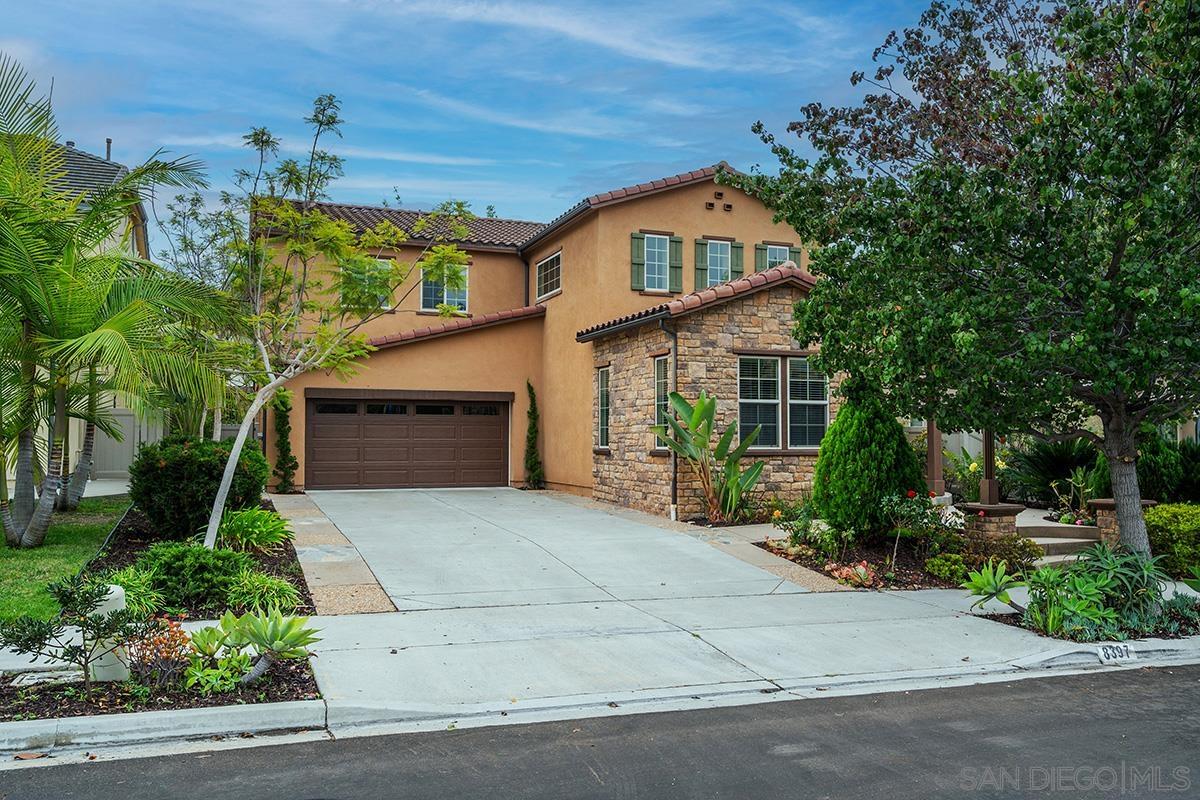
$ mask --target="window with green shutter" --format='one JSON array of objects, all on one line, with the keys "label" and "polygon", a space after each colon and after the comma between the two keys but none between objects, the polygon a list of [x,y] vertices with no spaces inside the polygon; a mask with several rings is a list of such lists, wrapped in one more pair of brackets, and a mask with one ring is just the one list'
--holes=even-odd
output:
[{"label": "window with green shutter", "polygon": [[770,246],[758,242],[755,246],[755,271],[760,272],[772,266],[769,261]]},{"label": "window with green shutter", "polygon": [[708,241],[704,239],[695,239],[695,290],[699,291],[709,285],[708,276]]},{"label": "window with green shutter", "polygon": [[668,291],[668,282],[670,241],[668,236],[652,234],[642,234],[644,246],[643,281],[644,289],[648,291]]},{"label": "window with green shutter", "polygon": [[732,242],[730,246],[731,259],[730,264],[730,275],[729,280],[734,280],[742,277],[744,270],[744,260],[743,255],[744,247],[742,242]]},{"label": "window with green shutter", "polygon": [[674,293],[683,292],[682,281],[683,264],[682,253],[683,241],[681,237],[671,235],[670,240],[669,281],[669,290]]},{"label": "window with green shutter", "polygon": [[645,234],[635,232],[631,234],[631,289],[635,291],[641,291],[645,289],[645,267],[646,251]]},{"label": "window with green shutter", "polygon": [[789,260],[793,261],[798,267],[801,262],[802,249],[798,247],[789,247]]},{"label": "window with green shutter", "polygon": [[782,245],[765,245],[766,257],[766,268],[776,267],[790,259],[789,247]]}]

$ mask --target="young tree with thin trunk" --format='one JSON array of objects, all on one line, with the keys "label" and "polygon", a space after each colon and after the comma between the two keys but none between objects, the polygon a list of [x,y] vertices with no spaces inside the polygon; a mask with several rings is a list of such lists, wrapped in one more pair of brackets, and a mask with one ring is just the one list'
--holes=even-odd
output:
[{"label": "young tree with thin trunk", "polygon": [[945,429],[987,429],[1054,439],[1087,438],[1104,451],[1110,464],[1122,544],[1136,552],[1149,553],[1136,470],[1142,428],[1179,419],[1200,407],[1200,53],[1200,9],[1194,0],[1043,2],[1031,0],[968,0],[960,5],[933,4],[914,28],[890,35],[874,55],[880,65],[871,76],[856,72],[851,82],[870,86],[862,102],[844,108],[809,104],[789,131],[806,140],[816,155],[808,159],[756,126],[782,163],[779,176],[725,176],[760,197],[813,246],[812,267],[822,279],[797,312],[797,337],[819,342],[824,371],[844,371],[885,390],[903,413],[934,419]]},{"label": "young tree with thin trunk", "polygon": [[[225,198],[244,223],[225,247],[239,254],[229,284],[245,303],[250,331],[246,375],[257,386],[242,418],[213,504],[204,543],[213,548],[238,460],[255,421],[265,405],[290,380],[316,368],[347,377],[357,368],[356,361],[371,351],[359,328],[391,307],[397,291],[416,270],[450,288],[463,288],[467,255],[452,242],[465,238],[469,213],[465,204],[450,201],[419,217],[410,230],[404,231],[386,221],[360,233],[345,222],[330,219],[318,206],[331,182],[342,173],[342,160],[322,148],[324,137],[340,135],[340,103],[332,94],[318,97],[306,121],[312,132],[305,160],[284,159],[273,165],[280,143],[266,128],[256,128],[243,138],[255,154],[255,168],[236,174],[245,196]],[[406,264],[393,256],[402,245],[415,241],[424,245],[416,259]],[[448,316],[459,312],[444,305],[439,311]],[[420,285],[419,280],[405,291],[405,295]]]}]

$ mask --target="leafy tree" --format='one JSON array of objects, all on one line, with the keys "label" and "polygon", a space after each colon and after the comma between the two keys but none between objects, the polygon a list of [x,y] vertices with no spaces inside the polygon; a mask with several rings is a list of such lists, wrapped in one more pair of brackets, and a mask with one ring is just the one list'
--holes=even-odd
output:
[{"label": "leafy tree", "polygon": [[[464,287],[467,255],[453,243],[466,237],[465,223],[471,216],[464,203],[448,202],[420,216],[407,232],[386,221],[359,233],[346,222],[332,219],[319,207],[333,181],[343,173],[342,160],[321,147],[326,136],[340,136],[341,104],[332,94],[315,99],[312,112],[305,120],[312,132],[305,159],[277,159],[280,142],[267,128],[256,128],[242,138],[255,155],[253,167],[234,174],[242,194],[223,196],[224,214],[214,218],[189,213],[185,219],[207,232],[189,234],[194,241],[208,241],[210,232],[223,243],[208,245],[208,251],[235,254],[228,264],[228,285],[244,305],[249,333],[244,339],[243,381],[255,387],[240,424],[220,485],[214,497],[204,544],[213,548],[236,466],[254,420],[267,402],[292,378],[318,368],[346,378],[371,349],[359,328],[391,307],[398,289],[415,270],[454,289]],[[392,257],[404,243],[420,243],[423,249],[411,263]],[[444,305],[439,310],[448,316],[459,312]],[[167,231],[183,235],[178,226]],[[187,271],[186,261],[176,268]]]},{"label": "leafy tree", "polygon": [[543,465],[538,451],[539,425],[539,414],[535,391],[531,382],[527,381],[527,388],[529,400],[529,407],[527,413],[528,422],[524,462],[527,487],[534,489],[541,489],[545,485]]},{"label": "leafy tree", "polygon": [[911,491],[922,491],[924,487],[922,467],[894,413],[886,408],[877,393],[845,381],[840,390],[847,397],[822,441],[814,472],[812,502],[821,518],[835,529],[867,537],[883,532],[890,521],[884,502]]},{"label": "leafy tree", "polygon": [[[823,369],[846,371],[882,388],[903,413],[935,418],[947,429],[989,428],[1001,433],[1027,433],[1053,440],[1085,437],[1096,443],[1109,460],[1122,542],[1133,551],[1149,552],[1136,469],[1142,426],[1176,420],[1200,406],[1200,164],[1200,16],[1191,0],[1059,0],[968,0],[961,4],[934,3],[913,28],[891,34],[875,53],[876,71],[854,73],[851,83],[870,87],[860,103],[842,108],[810,104],[788,130],[809,142],[815,154],[808,159],[755,126],[782,163],[779,176],[726,177],[759,196],[814,246],[813,269],[823,277],[799,312],[797,335],[803,341],[820,340]],[[1098,416],[1099,434],[1084,423]]]}]

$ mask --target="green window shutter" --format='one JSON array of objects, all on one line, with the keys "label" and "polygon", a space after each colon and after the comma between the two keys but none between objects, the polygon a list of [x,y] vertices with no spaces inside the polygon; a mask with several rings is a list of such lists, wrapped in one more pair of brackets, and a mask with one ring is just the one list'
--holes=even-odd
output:
[{"label": "green window shutter", "polygon": [[743,273],[743,243],[739,242],[732,242],[730,248],[731,256],[730,261],[731,265],[730,270],[730,279],[733,280],[742,277]]},{"label": "green window shutter", "polygon": [[708,283],[708,271],[707,264],[708,244],[707,240],[701,239],[696,239],[695,244],[696,248],[695,253],[695,290],[698,291],[707,287]]},{"label": "green window shutter", "polygon": [[789,249],[789,258],[799,267],[801,263],[801,254],[802,252],[801,248],[795,247]]},{"label": "green window shutter", "polygon": [[768,250],[766,245],[758,242],[755,246],[755,271],[758,272],[765,270],[767,267]]},{"label": "green window shutter", "polygon": [[683,269],[682,256],[683,241],[681,237],[675,236],[671,236],[669,242],[669,292],[682,292],[682,273]]},{"label": "green window shutter", "polygon": [[641,233],[632,233],[631,238],[631,290],[640,291],[645,290],[645,236]]}]

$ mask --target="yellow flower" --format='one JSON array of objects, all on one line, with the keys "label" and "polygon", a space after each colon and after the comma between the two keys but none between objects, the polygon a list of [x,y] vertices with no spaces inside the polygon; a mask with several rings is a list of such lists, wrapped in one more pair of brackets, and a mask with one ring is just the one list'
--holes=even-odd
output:
[{"label": "yellow flower", "polygon": [[978,462],[971,462],[968,468],[968,472],[974,473],[978,471],[979,467]]},{"label": "yellow flower", "polygon": [[773,511],[773,518],[777,519],[782,517],[782,513],[781,510],[777,509]]},{"label": "yellow flower", "polygon": [[1006,463],[1001,460],[997,460],[996,463],[996,468],[1000,470],[1002,470],[1006,468]]}]

